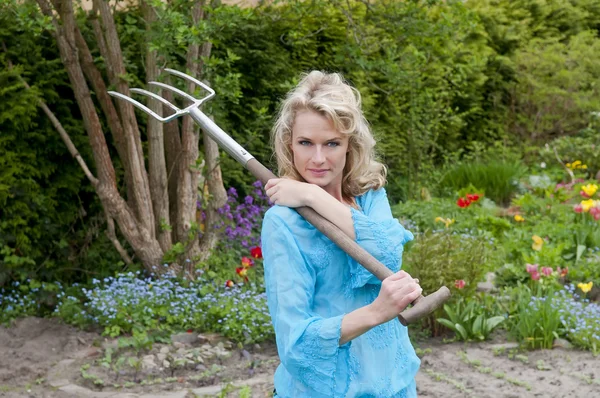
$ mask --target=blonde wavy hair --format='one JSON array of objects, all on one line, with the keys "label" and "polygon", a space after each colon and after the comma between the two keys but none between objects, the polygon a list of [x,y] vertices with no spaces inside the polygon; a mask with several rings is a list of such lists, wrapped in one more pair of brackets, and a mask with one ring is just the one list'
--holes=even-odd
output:
[{"label": "blonde wavy hair", "polygon": [[374,149],[376,142],[361,109],[361,97],[359,91],[348,84],[339,73],[326,73],[319,71],[313,71],[303,75],[301,80],[295,88],[289,92],[286,98],[281,104],[278,116],[272,131],[272,144],[274,148],[280,177],[287,177],[300,181],[304,181],[294,166],[291,147],[292,141],[292,130],[297,112],[305,110],[313,110],[329,118],[338,132],[349,137],[348,153],[343,173],[342,186],[342,197],[347,200],[365,193],[370,189],[376,190],[386,184],[387,168],[381,163],[377,161]]}]

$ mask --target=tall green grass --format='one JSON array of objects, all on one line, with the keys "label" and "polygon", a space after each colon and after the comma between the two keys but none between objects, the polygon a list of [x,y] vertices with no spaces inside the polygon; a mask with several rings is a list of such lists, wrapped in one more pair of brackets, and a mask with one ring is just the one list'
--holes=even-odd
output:
[{"label": "tall green grass", "polygon": [[439,187],[442,191],[458,191],[471,185],[479,189],[483,190],[486,196],[500,205],[508,205],[518,189],[518,181],[525,171],[525,167],[517,162],[511,162],[503,160],[492,160],[488,161],[462,162],[450,167],[441,179]]}]

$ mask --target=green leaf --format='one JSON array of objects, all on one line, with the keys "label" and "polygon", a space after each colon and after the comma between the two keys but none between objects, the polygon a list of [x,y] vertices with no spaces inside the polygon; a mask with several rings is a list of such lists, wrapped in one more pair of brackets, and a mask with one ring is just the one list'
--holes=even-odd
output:
[{"label": "green leaf", "polygon": [[455,332],[457,332],[456,327],[455,329],[455,324],[448,320],[443,318],[438,318],[437,321],[443,325],[447,327]]},{"label": "green leaf", "polygon": [[485,323],[486,334],[488,334],[496,327],[501,323],[505,321],[506,318],[502,316],[496,316],[486,320]]},{"label": "green leaf", "polygon": [[574,261],[578,262],[585,251],[587,247],[584,245],[579,245],[578,243],[577,247],[577,251],[576,260]]},{"label": "green leaf", "polygon": [[469,335],[465,328],[460,324],[456,323],[455,326],[456,330],[460,333],[461,336],[464,341],[468,341],[469,337]]},{"label": "green leaf", "polygon": [[484,318],[483,314],[480,314],[475,320],[472,327],[472,331],[473,335],[480,335],[480,334],[482,330],[483,322],[483,318]]}]

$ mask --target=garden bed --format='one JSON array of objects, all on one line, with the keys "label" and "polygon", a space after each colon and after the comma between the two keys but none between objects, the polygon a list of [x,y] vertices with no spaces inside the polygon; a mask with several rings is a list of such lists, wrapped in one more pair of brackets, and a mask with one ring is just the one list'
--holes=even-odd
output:
[{"label": "garden bed", "polygon": [[[95,333],[86,332],[61,324],[56,319],[27,318],[16,321],[11,328],[0,328],[0,397],[42,397],[47,398],[70,397],[148,397],[152,396],[173,397],[217,396],[226,397],[268,397],[272,389],[272,374],[279,361],[272,343],[244,348],[230,345],[227,340],[215,335],[181,334],[174,337],[174,344],[157,343],[139,357],[146,363],[135,376],[132,368],[115,373],[115,366],[121,357],[130,358],[135,351],[133,347],[117,349],[118,339],[106,339]],[[502,333],[498,333],[487,343],[445,343],[440,339],[429,339],[415,343],[423,362],[417,380],[419,397],[591,397],[600,395],[600,369],[597,358],[590,353],[568,347],[568,343],[558,339],[557,347],[551,350],[521,351],[516,344],[508,342]],[[177,361],[176,357],[188,359],[192,362],[172,367]],[[194,354],[197,350],[203,359],[200,364]],[[170,360],[169,368],[160,361]],[[101,379],[103,384],[93,383]]]}]

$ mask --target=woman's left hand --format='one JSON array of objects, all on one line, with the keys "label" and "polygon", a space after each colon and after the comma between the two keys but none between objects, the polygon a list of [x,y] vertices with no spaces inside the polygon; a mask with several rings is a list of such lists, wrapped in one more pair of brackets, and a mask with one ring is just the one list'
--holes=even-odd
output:
[{"label": "woman's left hand", "polygon": [[305,206],[309,206],[315,191],[314,189],[315,185],[286,178],[276,178],[268,180],[265,186],[266,193],[272,203],[279,205],[293,208]]}]

